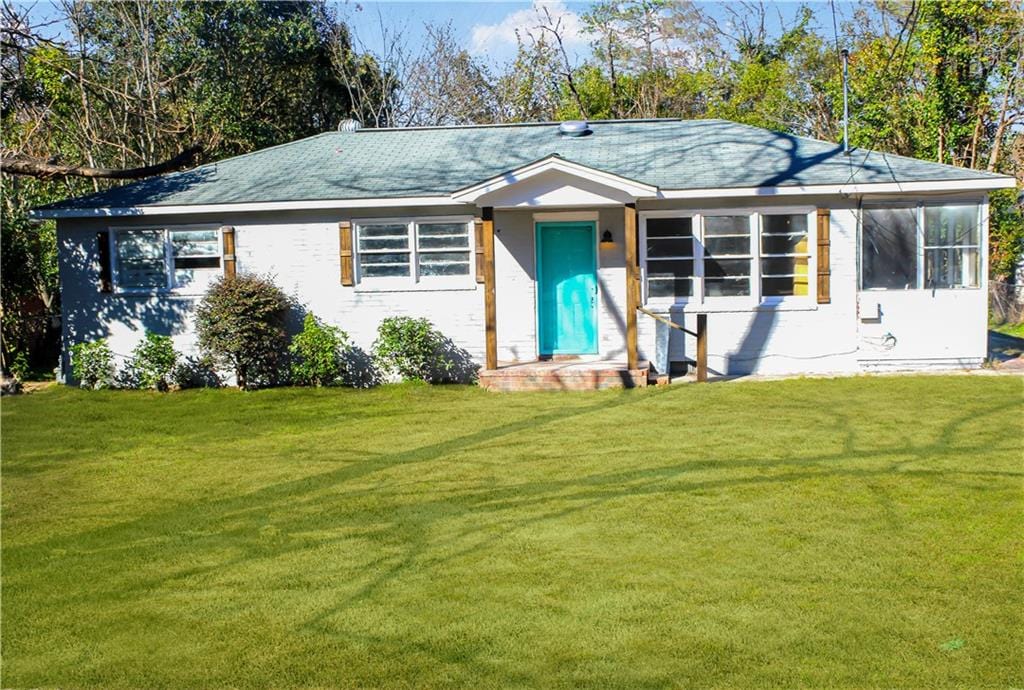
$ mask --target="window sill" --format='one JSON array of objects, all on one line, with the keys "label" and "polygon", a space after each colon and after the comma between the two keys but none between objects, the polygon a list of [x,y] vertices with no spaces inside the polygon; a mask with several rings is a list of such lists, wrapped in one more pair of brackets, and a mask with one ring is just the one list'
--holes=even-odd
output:
[{"label": "window sill", "polygon": [[206,291],[192,291],[161,289],[116,289],[110,294],[120,297],[161,297],[184,298],[194,299],[203,297]]},{"label": "window sill", "polygon": [[432,285],[428,284],[382,285],[366,285],[361,283],[354,286],[355,293],[360,294],[389,293],[447,292],[465,292],[476,291],[479,286],[475,283],[461,283],[455,284],[444,284]]},{"label": "window sill", "polygon": [[756,303],[743,297],[735,301],[706,301],[702,303],[698,301],[678,302],[649,302],[643,306],[658,314],[679,313],[695,314],[700,313],[735,313],[815,311],[819,310],[819,305],[811,298],[795,300]]}]

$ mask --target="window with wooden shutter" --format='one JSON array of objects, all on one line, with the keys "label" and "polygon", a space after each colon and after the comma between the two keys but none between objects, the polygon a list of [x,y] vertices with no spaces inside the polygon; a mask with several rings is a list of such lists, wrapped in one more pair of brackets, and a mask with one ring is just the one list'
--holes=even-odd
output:
[{"label": "window with wooden shutter", "polygon": [[340,264],[340,277],[342,286],[354,286],[353,248],[352,225],[350,221],[340,221],[339,226]]},{"label": "window with wooden shutter", "polygon": [[817,213],[817,303],[826,304],[830,303],[830,213],[829,209],[818,208]]},{"label": "window with wooden shutter", "polygon": [[113,289],[110,244],[109,231],[102,231],[96,233],[97,253],[99,264],[99,291],[105,293],[110,293]]}]

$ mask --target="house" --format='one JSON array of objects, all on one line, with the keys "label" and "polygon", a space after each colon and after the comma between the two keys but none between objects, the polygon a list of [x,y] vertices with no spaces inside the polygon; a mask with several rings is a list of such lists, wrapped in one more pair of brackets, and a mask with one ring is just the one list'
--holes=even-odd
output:
[{"label": "house", "polygon": [[631,384],[694,365],[701,348],[712,374],[787,374],[979,367],[986,356],[988,191],[1015,186],[1010,177],[842,146],[719,120],[641,120],[389,129],[346,128],[41,208],[36,216],[57,219],[63,308],[64,372],[72,343],[106,336],[116,354],[127,355],[146,329],[172,334],[179,350],[194,351],[193,307],[212,278],[243,272],[268,274],[316,315],[346,330],[360,347],[369,351],[380,319],[392,315],[427,317],[482,367],[481,382],[494,387]]}]

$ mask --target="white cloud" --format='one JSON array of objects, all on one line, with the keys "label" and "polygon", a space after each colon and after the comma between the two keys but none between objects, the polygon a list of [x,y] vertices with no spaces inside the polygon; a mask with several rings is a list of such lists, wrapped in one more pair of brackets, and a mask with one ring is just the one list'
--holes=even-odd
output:
[{"label": "white cloud", "polygon": [[485,55],[495,59],[501,56],[514,55],[517,44],[517,30],[524,41],[529,41],[529,35],[540,37],[539,26],[548,23],[548,15],[552,23],[558,22],[559,30],[568,53],[572,57],[588,52],[590,37],[585,31],[582,20],[578,14],[567,8],[562,0],[535,0],[530,8],[514,11],[495,24],[477,24],[472,27],[470,51],[477,55]]}]

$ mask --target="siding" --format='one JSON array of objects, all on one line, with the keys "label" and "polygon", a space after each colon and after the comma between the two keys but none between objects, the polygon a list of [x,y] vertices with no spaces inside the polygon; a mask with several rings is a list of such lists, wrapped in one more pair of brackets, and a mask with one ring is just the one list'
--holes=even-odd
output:
[{"label": "siding", "polygon": [[[975,290],[961,290],[858,293],[857,214],[855,201],[834,198],[803,200],[807,205],[832,207],[832,303],[768,309],[709,310],[709,366],[715,372],[732,374],[846,372],[884,368],[977,366],[986,354],[986,284]],[[465,289],[376,291],[340,286],[338,220],[352,218],[467,214],[463,207],[448,208],[286,212],[209,217],[170,217],[163,220],[166,225],[201,222],[235,226],[238,271],[268,274],[304,308],[348,332],[357,346],[369,353],[380,320],[393,314],[427,318],[479,363],[484,355],[483,286],[468,280]],[[116,354],[126,358],[147,329],[171,335],[180,352],[196,355],[193,313],[197,296],[101,294],[94,233],[112,226],[153,225],[151,218],[132,220],[81,219],[59,221],[58,231],[65,354],[73,343],[107,336]],[[533,210],[499,211],[495,215],[496,292],[499,359],[529,361],[536,357],[535,267]],[[598,234],[610,229],[615,245],[599,249],[599,349],[601,358],[625,360],[625,276],[622,208],[610,207],[599,210]],[[707,202],[660,202],[641,205],[640,212],[671,208],[750,207],[750,199]],[[641,313],[638,318],[641,359],[653,359],[656,348],[656,322]],[[671,332],[670,359],[682,362],[696,351],[692,337]],[[883,318],[876,322],[860,322],[857,309],[874,300],[882,304]],[[671,309],[671,317],[694,330],[698,308]],[[792,205],[794,201],[758,200],[756,206]]]}]

